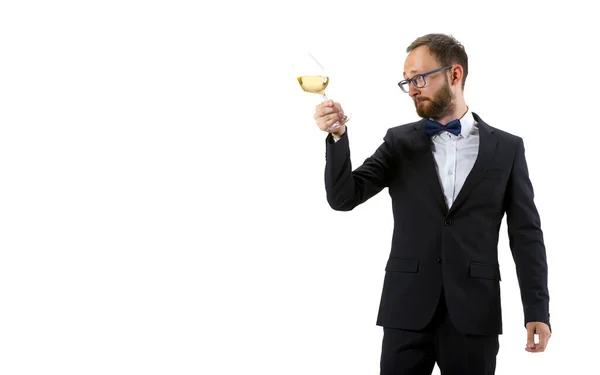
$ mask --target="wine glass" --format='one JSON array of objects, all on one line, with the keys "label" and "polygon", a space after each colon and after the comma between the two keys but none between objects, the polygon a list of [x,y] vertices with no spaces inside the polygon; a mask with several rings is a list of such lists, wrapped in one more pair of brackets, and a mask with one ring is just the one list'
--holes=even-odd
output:
[{"label": "wine glass", "polygon": [[[313,55],[307,52],[298,57],[294,64],[294,70],[296,74],[298,82],[303,90],[306,92],[317,94],[321,94],[324,100],[328,100],[325,90],[329,84],[330,78],[321,64],[316,59]],[[344,114],[344,117],[329,128],[329,130],[334,130],[349,121],[349,117]]]}]

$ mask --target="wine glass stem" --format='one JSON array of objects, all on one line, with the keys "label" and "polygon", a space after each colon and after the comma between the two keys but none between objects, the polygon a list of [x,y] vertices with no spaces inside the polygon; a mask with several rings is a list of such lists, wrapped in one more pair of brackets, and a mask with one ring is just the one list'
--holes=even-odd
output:
[{"label": "wine glass stem", "polygon": [[324,100],[328,100],[328,98],[326,94],[325,93],[324,91],[322,95],[324,99]]}]

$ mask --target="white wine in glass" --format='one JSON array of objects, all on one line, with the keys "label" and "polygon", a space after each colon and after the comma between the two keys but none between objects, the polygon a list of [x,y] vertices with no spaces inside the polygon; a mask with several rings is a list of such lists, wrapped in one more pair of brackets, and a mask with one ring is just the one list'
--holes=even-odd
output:
[{"label": "white wine in glass", "polygon": [[322,94],[327,101],[327,98],[325,94],[325,90],[329,82],[329,77],[325,76],[301,76],[297,78],[300,85],[304,91],[318,94]]},{"label": "white wine in glass", "polygon": [[[322,96],[324,100],[329,100],[325,92],[330,80],[323,67],[309,52],[300,56],[294,64],[294,69],[296,73],[298,82],[303,90],[306,92],[323,95]],[[342,120],[335,123],[330,129],[336,129],[349,120],[349,117],[345,115]]]}]

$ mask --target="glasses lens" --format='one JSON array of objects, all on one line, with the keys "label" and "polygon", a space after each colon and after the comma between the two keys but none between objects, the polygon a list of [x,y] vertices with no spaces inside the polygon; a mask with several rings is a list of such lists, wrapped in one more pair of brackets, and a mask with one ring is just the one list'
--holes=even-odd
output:
[{"label": "glasses lens", "polygon": [[410,82],[408,81],[401,81],[399,84],[400,87],[403,92],[408,93],[409,91],[409,86]]},{"label": "glasses lens", "polygon": [[421,88],[423,88],[425,85],[425,79],[422,75],[418,75],[413,78],[413,81],[416,87]]}]

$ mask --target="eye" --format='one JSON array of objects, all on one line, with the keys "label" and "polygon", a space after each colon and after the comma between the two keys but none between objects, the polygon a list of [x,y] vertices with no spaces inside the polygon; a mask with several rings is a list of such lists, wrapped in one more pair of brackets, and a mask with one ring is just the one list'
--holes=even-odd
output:
[{"label": "eye", "polygon": [[423,75],[418,75],[414,77],[413,78],[414,84],[418,87],[423,87],[425,84],[425,79]]}]

